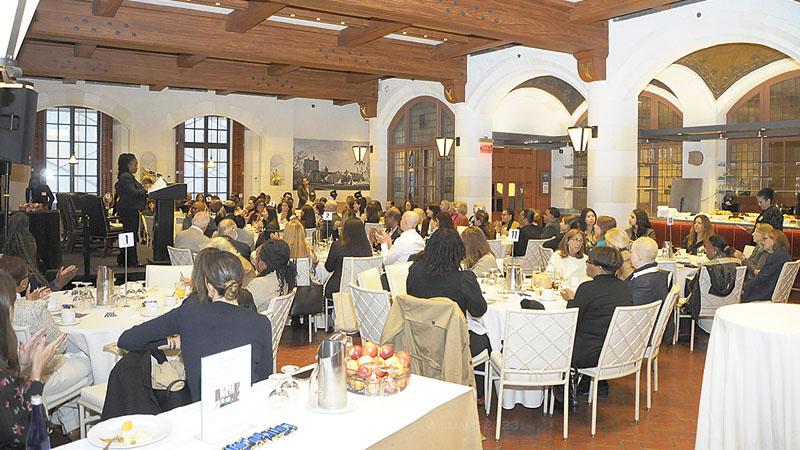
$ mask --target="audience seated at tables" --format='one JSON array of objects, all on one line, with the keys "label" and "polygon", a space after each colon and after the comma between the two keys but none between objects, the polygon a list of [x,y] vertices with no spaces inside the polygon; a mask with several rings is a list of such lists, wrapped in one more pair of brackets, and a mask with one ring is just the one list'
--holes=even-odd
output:
[{"label": "audience seated at tables", "polygon": [[380,244],[382,257],[385,265],[407,262],[410,256],[422,251],[425,247],[425,242],[421,236],[417,233],[416,227],[420,218],[412,211],[408,211],[403,214],[398,228],[402,232],[394,241],[386,230],[380,230],[376,236],[377,240]]},{"label": "audience seated at tables", "polygon": [[118,343],[120,348],[130,351],[145,351],[167,344],[168,348],[180,348],[185,368],[187,382],[193,402],[200,400],[200,358],[246,345],[251,345],[252,369],[252,383],[262,381],[272,373],[271,325],[266,316],[238,306],[243,274],[241,263],[235,255],[225,252],[221,252],[207,261],[205,283],[211,301],[207,303],[185,303],[159,317],[125,331],[120,337]]},{"label": "audience seated at tables", "polygon": [[[630,288],[634,305],[644,305],[659,300],[665,301],[672,286],[672,272],[659,269],[655,261],[658,251],[658,245],[652,238],[642,237],[631,243],[630,260],[634,270],[625,280]],[[669,342],[672,338],[674,331],[674,320],[668,320],[663,340]],[[662,304],[662,308],[666,305]]]},{"label": "audience seated at tables", "polygon": [[[183,303],[207,303],[212,302],[205,282],[208,262],[214,258],[222,251],[214,247],[206,247],[199,252],[195,258],[190,279],[182,279],[191,289],[188,295],[184,298]],[[251,293],[244,288],[240,293],[238,304],[255,312],[257,312]]]},{"label": "audience seated at tables", "polygon": [[534,210],[530,209],[526,209],[520,212],[518,220],[520,225],[519,230],[519,236],[518,241],[513,244],[512,251],[512,256],[523,256],[526,254],[528,241],[531,239],[538,239],[542,238],[542,230],[536,222],[536,215]]},{"label": "audience seated at tables", "polygon": [[782,231],[773,229],[765,234],[762,242],[764,250],[768,255],[762,268],[755,272],[755,276],[744,284],[741,301],[743,302],[762,301],[770,301],[784,264],[792,260],[789,251],[789,246],[788,239]]},{"label": "audience seated at tables", "polygon": [[59,291],[73,279],[77,273],[77,268],[73,265],[60,268],[52,282],[48,282],[44,275],[39,271],[40,263],[35,240],[29,229],[30,220],[25,213],[15,213],[8,219],[8,233],[3,250],[3,254],[21,258],[26,264],[28,270],[31,289],[36,289],[40,287],[48,287],[52,291]]},{"label": "audience seated at tables", "polygon": [[[16,284],[17,300],[14,307],[13,326],[26,326],[31,334],[42,329],[46,330],[43,337],[48,344],[59,339],[62,334],[48,309],[49,288],[41,287],[35,290],[30,290],[27,266],[20,258],[4,254],[0,259],[0,270],[10,275]],[[88,358],[73,347],[68,354],[67,341],[62,341],[50,362],[45,368],[41,378],[45,383],[44,392],[45,396],[58,394],[72,388],[77,384],[83,382],[85,387],[92,383],[91,366]],[[56,424],[61,424],[63,433],[67,435],[74,431],[78,431],[79,423],[78,407],[76,401],[64,404],[51,413],[51,421]]]},{"label": "audience seated at tables", "polygon": [[756,276],[756,272],[761,270],[766,262],[769,255],[764,249],[763,240],[767,233],[773,230],[772,226],[767,223],[760,223],[755,226],[752,236],[753,241],[756,245],[749,257],[745,257],[743,253],[737,250],[733,255],[738,259],[747,267],[746,282]]},{"label": "audience seated at tables", "polygon": [[599,216],[596,223],[594,227],[594,238],[596,239],[595,244],[596,247],[606,246],[605,233],[612,228],[617,228],[616,220],[612,217],[608,216]]},{"label": "audience seated at tables", "polygon": [[488,275],[490,270],[498,268],[496,255],[493,254],[483,231],[477,227],[473,226],[466,229],[460,234],[465,247],[465,258],[463,262],[465,268],[473,272],[478,277],[483,277]]},{"label": "audience seated at tables", "polygon": [[222,251],[234,254],[240,261],[243,267],[243,280],[242,284],[245,288],[256,276],[256,274],[253,266],[249,260],[244,258],[231,243],[229,240],[221,236],[217,236],[200,245],[200,249],[213,248]]},{"label": "audience seated at tables", "polygon": [[244,231],[237,228],[237,227],[233,219],[225,219],[220,222],[218,227],[217,236],[228,240],[238,253],[247,260],[249,260],[251,249],[249,244],[240,240],[239,239],[239,234]]},{"label": "audience seated at tables", "polygon": [[629,228],[625,230],[630,240],[634,241],[640,237],[646,236],[655,239],[656,235],[649,220],[648,215],[644,210],[637,208],[631,212],[629,219]]},{"label": "audience seated at tables", "polygon": [[555,250],[557,249],[567,231],[571,229],[579,229],[579,222],[577,217],[571,214],[567,214],[560,217],[560,230],[558,234],[542,244],[543,247]]},{"label": "audience seated at tables", "polygon": [[363,222],[355,217],[346,218],[339,239],[332,244],[327,258],[325,264],[325,270],[332,274],[325,286],[325,298],[332,298],[333,293],[339,292],[343,266],[343,261],[344,257],[367,257],[372,256],[372,248],[367,238]]},{"label": "audience seated at tables", "polygon": [[286,224],[283,235],[283,240],[290,246],[290,259],[309,258],[311,267],[315,267],[318,262],[318,258],[313,248],[307,244],[305,236],[305,229],[299,220],[293,219]]},{"label": "audience seated at tables", "polygon": [[42,396],[46,385],[45,370],[58,349],[65,341],[67,335],[61,334],[47,345],[45,334],[47,329],[32,330],[32,336],[25,344],[18,343],[12,324],[15,314],[15,305],[17,298],[15,290],[15,283],[7,273],[0,271],[0,337],[0,405],[0,448],[24,449],[31,418],[31,396]]},{"label": "audience seated at tables", "polygon": [[189,249],[194,253],[199,252],[202,245],[208,241],[209,237],[205,234],[209,225],[210,217],[206,211],[201,211],[196,213],[192,219],[192,226],[175,234],[175,248]]},{"label": "audience seated at tables", "polygon": [[473,225],[481,230],[484,234],[487,240],[494,240],[496,237],[496,231],[490,222],[490,218],[489,213],[481,209],[475,212],[473,218]]},{"label": "audience seated at tables", "polygon": [[501,213],[501,220],[494,223],[495,228],[500,237],[504,237],[508,235],[508,230],[519,228],[519,223],[514,220],[515,214],[513,209],[506,208]]},{"label": "audience seated at tables", "polygon": [[707,239],[714,234],[712,225],[709,218],[705,215],[699,215],[695,217],[689,233],[682,243],[682,247],[691,255],[696,255],[698,250],[704,246]]},{"label": "audience seated at tables", "polygon": [[586,276],[586,266],[588,258],[584,252],[584,234],[578,229],[572,229],[567,232],[561,242],[558,251],[554,252],[550,259],[545,271],[551,275],[560,270],[564,279],[568,281],[575,276],[583,280]]},{"label": "audience seated at tables", "polygon": [[547,239],[557,235],[559,233],[560,229],[559,221],[560,217],[560,211],[555,207],[552,206],[544,210],[545,212],[543,218],[545,223],[545,227],[541,235],[541,239]]},{"label": "audience seated at tables", "polygon": [[195,202],[191,209],[190,213],[185,216],[182,223],[182,230],[187,230],[192,226],[194,217],[198,212],[206,212],[209,216],[209,222],[204,230],[204,234],[210,239],[217,230],[217,225],[215,221],[210,220],[210,214],[204,202]]},{"label": "audience seated at tables", "polygon": [[[568,300],[567,307],[579,309],[572,361],[572,369],[579,369],[596,367],[614,311],[619,306],[633,306],[633,301],[630,288],[625,282],[616,277],[616,272],[622,265],[622,257],[617,249],[607,247],[597,247],[591,250],[586,267],[586,274],[593,279],[583,283],[573,292],[568,289],[562,289],[562,296]],[[578,408],[578,400],[577,371],[571,371],[569,393],[570,407],[574,413]],[[601,381],[598,390],[598,395],[608,395],[608,383]],[[562,389],[554,389],[558,401],[563,395]],[[584,392],[588,395],[588,382]],[[575,229],[576,234],[581,232]]]},{"label": "audience seated at tables", "polygon": [[617,275],[620,279],[625,280],[635,270],[631,262],[631,254],[629,250],[631,245],[631,241],[626,231],[619,228],[612,228],[605,233],[605,238],[607,246],[617,249],[623,258],[623,264],[618,271]]},{"label": "audience seated at tables", "polygon": [[290,247],[285,241],[277,239],[267,239],[253,252],[251,259],[258,276],[249,283],[246,288],[252,295],[258,312],[265,312],[268,308],[271,299],[288,293],[295,288],[297,276],[296,264],[290,258]]},{"label": "audience seated at tables", "polygon": [[[461,265],[466,256],[465,247],[457,231],[443,228],[436,231],[428,240],[424,250],[424,261],[414,262],[410,268],[406,283],[407,293],[418,298],[427,298],[446,297],[456,302],[466,318],[469,331],[471,356],[475,356],[487,348],[491,352],[489,339],[482,322],[478,319],[486,313],[487,304],[483,296],[475,274],[471,271],[461,269]],[[476,376],[477,398],[483,397],[483,378]]]},{"label": "audience seated at tables", "polygon": [[[706,254],[709,260],[702,263],[707,269],[711,283],[709,293],[719,296],[727,296],[734,288],[736,276],[736,267],[740,265],[740,261],[733,257],[734,249],[729,247],[725,238],[719,235],[713,235],[706,240],[705,248]],[[685,290],[688,295],[688,299],[684,307],[696,322],[699,318],[701,305],[700,278],[702,267],[700,267],[693,278],[687,280]]]}]

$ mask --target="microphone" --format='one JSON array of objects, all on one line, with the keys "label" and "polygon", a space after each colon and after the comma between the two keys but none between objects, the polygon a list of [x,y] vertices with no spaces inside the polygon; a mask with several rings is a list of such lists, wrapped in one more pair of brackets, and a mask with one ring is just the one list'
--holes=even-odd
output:
[{"label": "microphone", "polygon": [[148,169],[144,168],[143,170],[144,172],[157,177],[161,177],[163,176],[159,173],[155,171]]}]

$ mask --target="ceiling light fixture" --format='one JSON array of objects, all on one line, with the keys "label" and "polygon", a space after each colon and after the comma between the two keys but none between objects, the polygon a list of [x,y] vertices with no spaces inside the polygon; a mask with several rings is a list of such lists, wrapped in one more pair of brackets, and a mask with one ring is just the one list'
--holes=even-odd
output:
[{"label": "ceiling light fixture", "polygon": [[407,35],[408,34],[407,31],[403,31],[402,33],[403,35]]}]

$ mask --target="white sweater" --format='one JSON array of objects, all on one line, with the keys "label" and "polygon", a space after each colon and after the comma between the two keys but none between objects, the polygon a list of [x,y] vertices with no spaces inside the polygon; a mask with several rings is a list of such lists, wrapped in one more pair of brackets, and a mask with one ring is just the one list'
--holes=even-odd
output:
[{"label": "white sweater", "polygon": [[559,251],[556,251],[551,257],[546,269],[546,272],[552,275],[557,267],[561,269],[565,280],[569,280],[573,277],[578,277],[582,279],[586,278],[586,264],[589,258],[584,254],[581,259],[569,256],[565,257],[561,257]]}]

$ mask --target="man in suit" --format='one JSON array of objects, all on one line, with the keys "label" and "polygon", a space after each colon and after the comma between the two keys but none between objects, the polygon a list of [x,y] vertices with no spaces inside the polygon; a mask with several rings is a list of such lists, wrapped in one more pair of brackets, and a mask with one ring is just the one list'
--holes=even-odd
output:
[{"label": "man in suit", "polygon": [[207,212],[203,211],[195,213],[192,219],[191,225],[189,229],[183,230],[177,233],[175,237],[175,247],[183,249],[190,249],[194,253],[198,253],[202,245],[211,240],[204,234],[209,224],[210,218]]},{"label": "man in suit", "polygon": [[[206,211],[206,207],[205,203],[201,202],[195,202],[192,207],[189,214],[186,215],[182,223],[182,230],[188,230],[192,225],[194,216],[197,212]],[[208,225],[205,230],[205,235],[210,239],[217,230],[217,225],[214,221],[210,221]]]},{"label": "man in suit", "polygon": [[224,219],[219,225],[217,235],[223,237],[230,242],[241,256],[249,261],[251,252],[250,247],[247,243],[241,242],[237,239],[238,231],[235,222],[231,219]]},{"label": "man in suit", "polygon": [[[659,269],[655,261],[658,251],[658,245],[654,239],[647,237],[641,237],[633,242],[631,249],[631,263],[635,269],[626,280],[631,290],[634,305],[644,305],[659,300],[665,301],[672,284],[672,273]],[[674,330],[674,321],[668,320],[663,340],[671,340]]]},{"label": "man in suit", "polygon": [[246,222],[243,216],[239,215],[235,215],[231,217],[237,227],[235,239],[240,242],[246,243],[252,252],[255,240],[253,233],[244,229]]},{"label": "man in suit", "polygon": [[528,242],[531,239],[540,239],[542,234],[541,228],[533,224],[535,221],[535,212],[530,209],[525,209],[519,214],[518,221],[520,226],[519,231],[519,236],[518,241],[513,244],[512,256],[523,256],[526,254]]},{"label": "man in suit", "polygon": [[319,221],[318,227],[320,238],[324,240],[331,236],[335,240],[338,236],[338,229],[341,225],[342,220],[341,216],[337,212],[338,203],[334,200],[330,200],[325,205],[325,212],[329,212],[332,213],[332,220],[328,221],[324,220]]},{"label": "man in suit", "polygon": [[384,218],[384,222],[386,226],[386,230],[390,237],[393,243],[399,236],[403,232],[400,228],[400,222],[402,216],[399,209],[394,206],[386,211]]},{"label": "man in suit", "polygon": [[543,218],[546,225],[542,234],[541,239],[548,239],[553,237],[560,233],[560,211],[555,207],[551,206],[545,210],[545,213]]},{"label": "man in suit", "polygon": [[303,178],[302,184],[298,189],[299,204],[298,207],[301,207],[307,204],[309,201],[313,203],[316,199],[316,195],[314,187],[310,186],[308,178]]}]

